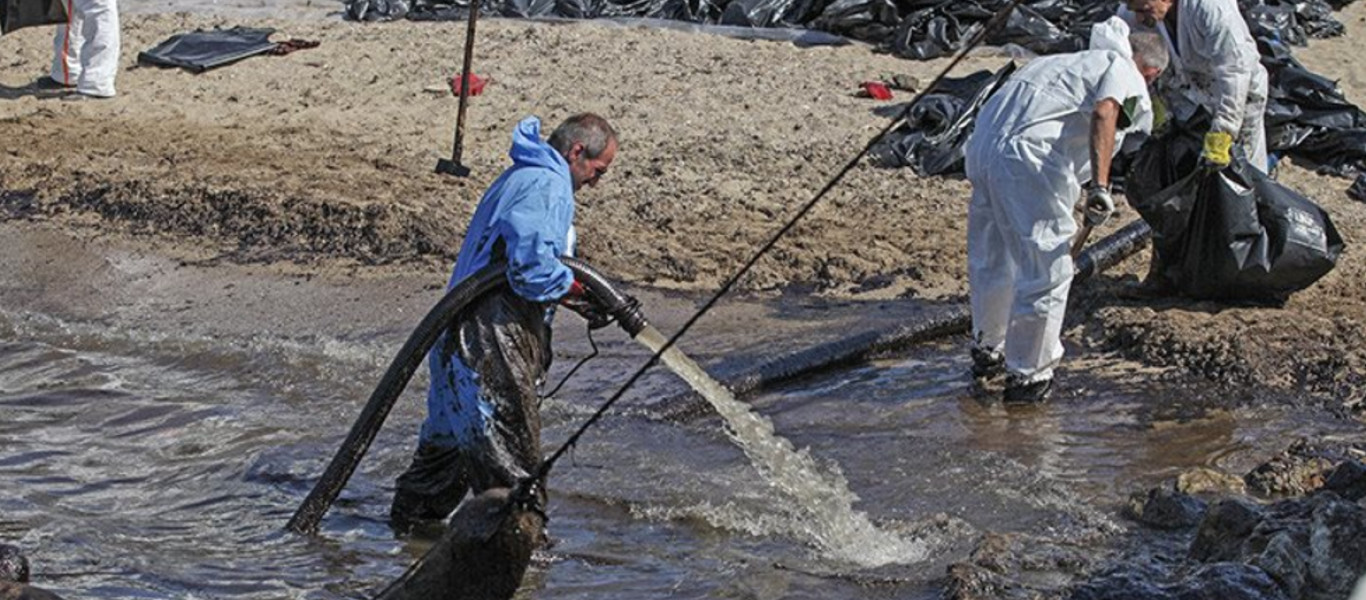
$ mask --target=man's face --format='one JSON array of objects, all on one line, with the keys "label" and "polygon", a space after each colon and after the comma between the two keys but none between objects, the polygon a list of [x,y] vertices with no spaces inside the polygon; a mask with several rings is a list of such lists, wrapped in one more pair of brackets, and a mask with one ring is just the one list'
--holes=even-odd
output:
[{"label": "man's face", "polygon": [[1141,74],[1148,85],[1152,85],[1155,80],[1159,77],[1162,71],[1155,67],[1143,66],[1139,68]]},{"label": "man's face", "polygon": [[607,171],[616,154],[618,144],[613,138],[600,155],[595,158],[589,158],[583,145],[579,143],[574,144],[569,153],[568,161],[574,190],[578,191],[582,186],[594,187],[598,181]]},{"label": "man's face", "polygon": [[1173,0],[1128,0],[1127,4],[1129,8],[1138,18],[1140,22],[1149,27],[1157,26],[1155,25],[1164,19],[1173,4]]}]

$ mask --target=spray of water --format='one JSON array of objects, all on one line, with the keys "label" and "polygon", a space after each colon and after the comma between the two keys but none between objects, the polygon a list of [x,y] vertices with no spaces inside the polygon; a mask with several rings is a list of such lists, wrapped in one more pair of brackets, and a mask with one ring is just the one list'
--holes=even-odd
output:
[{"label": "spray of water", "polygon": [[[857,500],[840,473],[822,469],[805,450],[798,450],[786,439],[775,434],[772,422],[737,400],[726,388],[712,378],[699,366],[676,348],[671,348],[660,357],[666,365],[713,405],[725,422],[727,433],[742,449],[769,485],[792,501],[803,522],[792,528],[830,557],[867,567],[919,561],[925,557],[926,549],[923,541],[906,539],[875,527],[864,514],[851,508]],[[657,353],[667,340],[657,329],[648,326],[634,339]]]}]

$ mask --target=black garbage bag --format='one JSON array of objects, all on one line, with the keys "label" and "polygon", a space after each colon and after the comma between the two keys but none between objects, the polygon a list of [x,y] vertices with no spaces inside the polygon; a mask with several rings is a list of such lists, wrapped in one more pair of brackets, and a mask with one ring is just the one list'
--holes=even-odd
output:
[{"label": "black garbage bag", "polygon": [[66,23],[68,19],[65,3],[60,0],[0,0],[0,35],[7,34],[18,29],[26,27]]},{"label": "black garbage bag", "polygon": [[1194,131],[1205,131],[1204,124],[1175,127],[1149,140],[1137,155],[1127,181],[1126,197],[1153,230],[1153,245],[1161,257],[1165,275],[1185,295],[1198,299],[1283,301],[1292,293],[1307,287],[1332,269],[1345,245],[1327,213],[1305,197],[1262,174],[1239,156],[1223,171],[1207,171],[1198,166],[1202,140]]},{"label": "black garbage bag", "polygon": [[199,30],[190,33],[174,35],[151,49],[138,54],[139,63],[167,67],[180,67],[196,72],[201,72],[275,49],[277,44],[267,39],[276,31],[270,28],[249,28],[240,26],[225,30]]},{"label": "black garbage bag", "polygon": [[[930,93],[921,98],[911,109],[904,124],[886,136],[873,148],[872,153],[877,164],[884,167],[910,166],[920,176],[964,173],[964,147],[973,130],[975,119],[981,107],[986,101],[1015,70],[1013,62],[994,73],[984,70],[962,78],[946,78]],[[905,109],[903,105],[887,107],[885,116],[895,116]]]}]

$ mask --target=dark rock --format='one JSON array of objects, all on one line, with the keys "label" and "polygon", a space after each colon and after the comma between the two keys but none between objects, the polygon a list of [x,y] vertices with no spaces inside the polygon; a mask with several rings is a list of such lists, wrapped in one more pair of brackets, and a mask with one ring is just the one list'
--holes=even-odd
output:
[{"label": "dark rock", "polygon": [[[1052,588],[1061,584],[1060,573],[1074,579],[1078,574],[1091,570],[1094,558],[1085,550],[1066,543],[1020,534],[989,533],[980,540],[967,561],[952,564],[947,569],[948,579],[944,596],[945,600],[1028,600],[1043,596],[1054,597],[1061,591]],[[1039,582],[1055,580],[1053,584]],[[1045,574],[1041,579],[1037,574]]]},{"label": "dark rock", "polygon": [[1256,505],[1240,499],[1227,499],[1219,502],[1210,507],[1200,525],[1190,551],[1190,558],[1203,562],[1214,562],[1236,560],[1243,555],[1244,543],[1257,525],[1262,515],[1262,509]]},{"label": "dark rock", "polygon": [[1111,575],[1089,582],[1074,590],[1068,600],[1176,600],[1176,595],[1148,581],[1146,577],[1137,573],[1125,572]]},{"label": "dark rock", "polygon": [[1252,559],[1251,564],[1263,570],[1276,581],[1290,598],[1299,598],[1305,588],[1308,575],[1308,547],[1306,541],[1298,538],[1308,537],[1303,535],[1293,535],[1285,530],[1271,536],[1261,554]]},{"label": "dark rock", "polygon": [[1127,515],[1146,525],[1156,528],[1170,530],[1189,528],[1200,524],[1206,509],[1206,503],[1198,499],[1165,486],[1161,486],[1148,491],[1145,497],[1141,492],[1131,496]]},{"label": "dark rock", "polygon": [[6,544],[0,544],[0,600],[62,600],[59,596],[45,590],[27,585],[30,577],[30,567],[27,559],[17,547]]},{"label": "dark rock", "polygon": [[1349,460],[1339,465],[1329,473],[1324,485],[1324,489],[1331,491],[1349,501],[1356,501],[1366,497],[1366,463],[1355,460]]},{"label": "dark rock", "polygon": [[1323,494],[1318,497],[1310,526],[1309,560],[1308,565],[1309,579],[1314,588],[1323,592],[1323,597],[1348,598],[1359,577],[1366,573],[1366,509],[1357,504],[1344,501],[1331,494]]},{"label": "dark rock", "polygon": [[1289,600],[1278,584],[1264,571],[1254,566],[1237,563],[1219,563],[1206,566],[1176,587],[1175,596],[1176,600]]}]

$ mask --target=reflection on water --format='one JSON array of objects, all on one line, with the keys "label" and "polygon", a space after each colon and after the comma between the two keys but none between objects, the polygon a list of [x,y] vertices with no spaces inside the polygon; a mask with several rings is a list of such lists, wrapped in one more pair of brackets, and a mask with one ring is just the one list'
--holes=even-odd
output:
[{"label": "reflection on water", "polygon": [[[859,514],[898,536],[926,541],[929,561],[861,569],[809,547],[827,533],[793,530],[799,510],[790,487],[770,485],[771,467],[757,468],[715,418],[685,425],[617,415],[600,422],[552,475],[549,531],[556,543],[527,579],[527,594],[538,598],[771,597],[935,597],[935,580],[980,532],[1122,528],[1113,507],[1126,492],[1194,465],[1245,471],[1248,461],[1302,431],[1332,429],[1321,417],[1264,410],[1203,411],[1180,408],[1201,405],[1203,391],[1124,371],[1070,367],[1062,372],[1063,391],[1041,408],[1013,411],[971,390],[963,348],[949,345],[918,350],[910,356],[811,378],[749,401],[760,416],[808,454],[816,478],[841,473]],[[38,584],[75,598],[355,598],[375,592],[401,573],[422,549],[393,539],[384,520],[393,478],[405,465],[421,414],[420,381],[411,387],[315,539],[284,533],[282,527],[338,444],[399,340],[189,340],[0,315],[0,496],[0,538],[28,550]],[[545,405],[547,446],[579,425],[593,396],[581,389]],[[578,380],[598,385],[646,354],[626,351],[623,340]],[[869,588],[864,578],[893,583]]]}]

